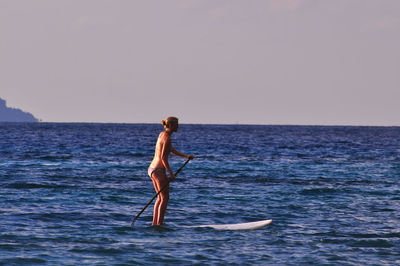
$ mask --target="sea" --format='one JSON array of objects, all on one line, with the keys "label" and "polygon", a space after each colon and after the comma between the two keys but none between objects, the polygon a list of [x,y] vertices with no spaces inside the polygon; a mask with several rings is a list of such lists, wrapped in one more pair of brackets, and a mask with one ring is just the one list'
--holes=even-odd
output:
[{"label": "sea", "polygon": [[[299,265],[400,265],[400,127],[255,125],[209,125],[181,124],[178,132],[173,135],[173,147],[182,152],[195,155],[195,159],[186,165],[171,184],[171,195],[165,220],[167,228],[152,227],[152,203],[139,217],[132,228],[130,222],[156,194],[147,169],[154,153],[155,142],[163,127],[157,124],[30,123],[0,123],[0,265]],[[272,224],[257,230],[231,231],[186,226],[210,224],[225,224],[251,222],[272,218]],[[171,168],[175,171],[185,163],[186,159],[170,155]]]}]

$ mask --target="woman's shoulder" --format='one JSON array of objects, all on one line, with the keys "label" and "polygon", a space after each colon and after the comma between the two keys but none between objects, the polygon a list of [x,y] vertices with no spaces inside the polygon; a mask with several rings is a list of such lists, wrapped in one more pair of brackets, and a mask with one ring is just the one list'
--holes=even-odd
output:
[{"label": "woman's shoulder", "polygon": [[161,140],[170,140],[171,138],[169,134],[168,134],[164,131],[160,133],[158,138]]}]

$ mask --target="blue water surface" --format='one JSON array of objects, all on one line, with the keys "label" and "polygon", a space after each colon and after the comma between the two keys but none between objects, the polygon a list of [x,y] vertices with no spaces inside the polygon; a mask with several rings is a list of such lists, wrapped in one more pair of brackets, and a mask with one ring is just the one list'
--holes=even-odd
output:
[{"label": "blue water surface", "polygon": [[[166,218],[169,229],[155,229],[151,227],[152,205],[143,213],[131,229],[130,222],[156,193],[146,171],[152,157],[157,136],[162,129],[161,125],[145,124],[94,124],[0,123],[0,264],[11,265],[35,264],[64,265],[210,264],[217,265],[299,265],[310,264],[341,265],[400,265],[400,127],[283,126],[229,125],[181,125],[178,133],[173,135],[173,145],[182,152],[195,154],[196,158],[187,165],[171,185],[171,197]],[[262,229],[251,231],[220,231],[207,228],[185,228],[186,225],[252,222],[271,218],[273,223]],[[173,169],[177,170],[186,160],[171,155],[170,161]]]}]

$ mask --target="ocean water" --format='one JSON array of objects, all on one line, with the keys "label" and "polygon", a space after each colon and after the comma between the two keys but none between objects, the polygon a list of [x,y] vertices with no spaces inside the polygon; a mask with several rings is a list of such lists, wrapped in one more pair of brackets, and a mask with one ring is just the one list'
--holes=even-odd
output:
[{"label": "ocean water", "polygon": [[[171,196],[166,217],[168,229],[156,230],[151,227],[152,206],[148,208],[131,229],[130,222],[156,193],[146,172],[152,157],[157,136],[162,129],[161,125],[145,124],[103,124],[1,123],[0,129],[0,264],[9,265],[39,264],[52,265],[186,265],[199,264],[224,265],[228,264],[251,265],[400,265],[400,127],[282,126],[210,125],[182,125],[173,138],[174,147],[186,153],[194,153],[197,157],[187,165],[171,185]],[[187,225],[249,222],[272,218],[272,223],[263,229],[251,231],[220,231],[207,228],[184,228]],[[186,160],[171,155],[170,160],[173,169],[177,170]]]}]

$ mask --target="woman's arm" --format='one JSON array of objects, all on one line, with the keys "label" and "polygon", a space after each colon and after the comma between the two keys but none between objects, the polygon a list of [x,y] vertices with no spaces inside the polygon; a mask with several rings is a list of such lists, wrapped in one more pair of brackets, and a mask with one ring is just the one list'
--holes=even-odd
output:
[{"label": "woman's arm", "polygon": [[172,154],[188,159],[193,159],[194,157],[194,155],[193,154],[189,155],[184,154],[180,152],[173,147],[171,145],[171,150]]},{"label": "woman's arm", "polygon": [[161,157],[162,163],[169,173],[172,180],[175,179],[175,176],[170,167],[168,160],[169,154],[172,148],[171,141],[172,140],[168,137],[164,135],[163,137],[164,139],[161,144]]}]

